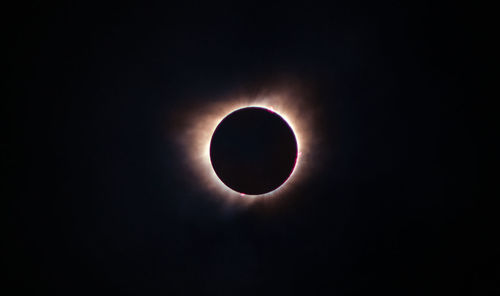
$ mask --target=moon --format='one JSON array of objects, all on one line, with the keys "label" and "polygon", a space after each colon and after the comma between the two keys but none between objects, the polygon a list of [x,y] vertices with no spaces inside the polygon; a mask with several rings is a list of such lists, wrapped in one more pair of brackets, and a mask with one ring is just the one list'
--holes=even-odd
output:
[{"label": "moon", "polygon": [[277,113],[270,109],[259,107],[248,107],[234,110],[220,122],[213,133],[210,145],[210,157],[213,168],[219,179],[228,187],[244,196],[265,194],[277,189],[285,183],[294,170],[298,155],[297,141],[293,130],[287,122]]}]

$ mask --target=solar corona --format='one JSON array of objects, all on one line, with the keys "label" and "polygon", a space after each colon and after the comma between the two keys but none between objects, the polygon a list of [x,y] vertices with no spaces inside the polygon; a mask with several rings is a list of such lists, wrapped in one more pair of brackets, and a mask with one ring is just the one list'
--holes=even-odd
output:
[{"label": "solar corona", "polygon": [[187,124],[179,138],[187,157],[187,166],[193,174],[193,185],[202,185],[194,188],[201,188],[212,196],[219,196],[231,201],[254,201],[282,195],[291,189],[311,171],[310,160],[311,156],[310,149],[315,139],[313,126],[314,116],[306,103],[287,93],[275,93],[249,97],[242,96],[234,99],[222,99],[214,103],[201,104],[183,114]]}]

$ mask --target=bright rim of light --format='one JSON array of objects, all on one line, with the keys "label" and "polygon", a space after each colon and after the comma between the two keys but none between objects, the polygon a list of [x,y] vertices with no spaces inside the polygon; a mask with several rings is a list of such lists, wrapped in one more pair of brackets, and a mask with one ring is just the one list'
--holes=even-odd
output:
[{"label": "bright rim of light", "polygon": [[[290,95],[280,94],[273,94],[252,98],[244,97],[231,100],[225,100],[200,107],[187,116],[190,121],[187,128],[182,137],[183,148],[188,156],[188,165],[194,174],[194,178],[200,181],[206,190],[231,199],[246,200],[257,200],[263,197],[280,195],[288,190],[306,175],[309,159],[309,149],[313,138],[311,124],[314,117],[308,112],[307,105],[302,101],[298,100]],[[230,188],[219,179],[212,166],[210,156],[210,145],[213,133],[221,121],[228,115],[237,110],[250,107],[264,108],[276,113],[286,121],[293,131],[297,142],[297,157],[294,169],[286,181],[277,188],[270,192],[258,195],[242,194]]]}]

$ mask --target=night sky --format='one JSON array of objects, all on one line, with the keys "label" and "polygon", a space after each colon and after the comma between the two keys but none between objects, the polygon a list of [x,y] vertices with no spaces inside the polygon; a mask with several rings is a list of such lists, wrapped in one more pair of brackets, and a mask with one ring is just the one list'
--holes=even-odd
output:
[{"label": "night sky", "polygon": [[[2,234],[2,264],[7,272],[4,295],[429,295],[499,295],[499,250],[496,212],[483,185],[482,152],[479,73],[483,59],[477,11],[455,2],[423,1],[331,1],[328,7],[310,4],[238,2],[221,4],[186,2],[182,4],[129,2],[89,4],[57,1],[28,1],[2,10],[4,77],[2,84],[2,119],[6,120],[2,143],[2,200],[7,231]],[[309,148],[315,162],[310,175],[290,191],[269,202],[227,205],[216,192],[205,189],[186,167],[187,157],[177,143],[184,130],[183,122],[198,119],[185,116],[191,108],[199,109],[220,98],[288,85],[301,88],[305,99],[318,115],[314,132],[316,146]]]}]

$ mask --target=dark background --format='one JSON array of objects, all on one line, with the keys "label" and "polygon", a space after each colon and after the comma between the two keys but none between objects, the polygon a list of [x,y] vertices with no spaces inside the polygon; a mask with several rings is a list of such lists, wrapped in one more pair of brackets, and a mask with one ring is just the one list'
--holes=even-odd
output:
[{"label": "dark background", "polygon": [[[2,9],[4,68],[2,111],[6,129],[2,141],[2,165],[5,171],[2,192],[7,230],[2,236],[7,285],[5,295],[167,295],[171,294],[218,295],[262,294],[405,295],[491,295],[499,292],[498,250],[495,208],[488,201],[480,166],[482,153],[479,74],[484,57],[480,11],[455,2],[343,1],[323,5],[280,3],[186,3],[182,5],[125,2],[93,5],[84,3],[31,1]],[[190,104],[201,106],[211,98],[248,87],[257,88],[281,77],[293,77],[314,90],[314,105],[324,116],[316,134],[325,145],[311,148],[321,154],[323,168],[273,206],[255,204],[249,207],[228,208],[218,203],[216,194],[198,189],[196,180],[189,179],[173,135],[166,132],[176,130],[175,122],[165,117]]]}]

